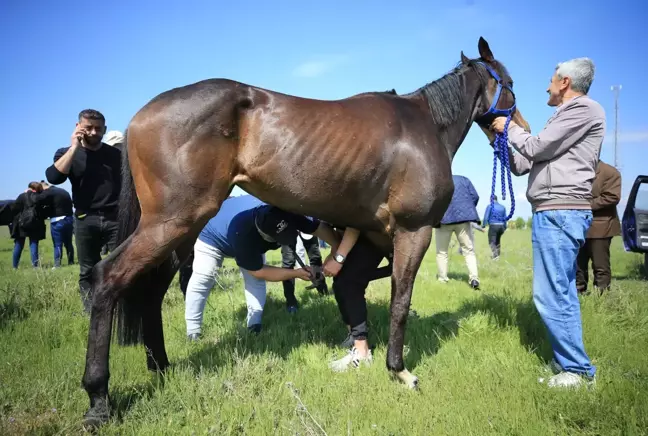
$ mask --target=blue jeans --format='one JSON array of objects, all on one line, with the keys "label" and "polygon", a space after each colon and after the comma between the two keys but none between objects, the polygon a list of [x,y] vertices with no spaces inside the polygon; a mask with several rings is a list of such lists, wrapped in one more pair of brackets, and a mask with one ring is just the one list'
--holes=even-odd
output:
[{"label": "blue jeans", "polygon": [[56,267],[60,266],[63,254],[63,247],[65,246],[68,258],[68,264],[74,264],[74,250],[72,241],[73,237],[74,221],[72,216],[68,216],[50,224],[51,232],[54,248],[54,263]]},{"label": "blue jeans", "polygon": [[548,335],[552,346],[554,357],[564,371],[571,372],[593,377],[596,371],[584,349],[580,308],[580,304],[576,287],[576,261],[579,250],[585,244],[585,237],[592,221],[592,211],[578,210],[552,210],[534,213],[532,221],[533,264],[534,270],[533,289],[534,303],[548,331]]},{"label": "blue jeans", "polygon": [[[16,238],[15,241],[13,253],[13,268],[15,269],[18,267],[23,249],[25,244],[25,238]],[[32,263],[33,267],[37,267],[39,263],[39,256],[38,249],[39,241],[29,238],[30,246],[30,251]]]}]

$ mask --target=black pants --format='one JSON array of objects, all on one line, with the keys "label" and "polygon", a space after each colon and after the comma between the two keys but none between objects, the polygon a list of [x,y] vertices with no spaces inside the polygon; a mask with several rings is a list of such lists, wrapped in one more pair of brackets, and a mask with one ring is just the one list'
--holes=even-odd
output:
[{"label": "black pants", "polygon": [[92,305],[92,288],[91,284],[93,267],[101,260],[101,251],[103,246],[107,245],[110,251],[114,250],[116,244],[118,228],[118,224],[116,214],[106,215],[91,215],[89,214],[82,218],[75,218],[75,236],[78,260],[80,268],[80,275],[79,279],[80,293],[85,310],[89,313]]},{"label": "black pants", "polygon": [[367,319],[367,308],[365,296],[365,292],[371,278],[375,273],[384,256],[375,246],[361,235],[348,255],[339,273],[333,280],[333,291],[344,323],[351,327],[351,335],[356,340],[367,339],[368,332]]},{"label": "black pants", "polygon": [[594,286],[603,291],[609,288],[611,280],[610,251],[611,238],[603,238],[601,239],[586,239],[585,245],[580,249],[577,259],[577,269],[576,282],[577,290],[582,293],[587,291],[589,273],[588,269],[590,258],[594,275]]},{"label": "black pants", "polygon": [[489,225],[488,236],[489,244],[491,248],[493,258],[499,257],[500,255],[501,242],[501,238],[505,231],[504,225],[494,224]]},{"label": "black pants", "polygon": [[193,271],[192,267],[194,256],[194,251],[192,250],[190,255],[186,262],[179,270],[179,281],[180,289],[183,295],[183,298],[186,297],[186,293],[187,287]]},{"label": "black pants", "polygon": [[[317,237],[314,236],[308,240],[302,239],[309,261],[310,267],[322,267],[322,262],[321,253],[319,247],[319,241]],[[296,248],[297,241],[290,246],[281,246],[282,260],[282,268],[293,269],[296,264]],[[298,304],[295,294],[295,280],[284,280],[282,283],[287,306],[297,306]],[[322,283],[324,287],[326,287],[326,283],[322,276]],[[322,293],[323,289],[317,289]],[[328,292],[327,288],[324,293]]]}]

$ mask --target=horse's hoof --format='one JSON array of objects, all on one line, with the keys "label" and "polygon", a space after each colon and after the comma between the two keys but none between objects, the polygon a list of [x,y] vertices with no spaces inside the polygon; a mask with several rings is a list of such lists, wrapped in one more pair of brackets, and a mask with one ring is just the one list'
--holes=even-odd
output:
[{"label": "horse's hoof", "polygon": [[409,388],[414,390],[418,389],[419,381],[417,377],[413,375],[406,369],[399,372],[395,371],[391,372],[393,377],[403,383]]},{"label": "horse's hoof", "polygon": [[83,423],[83,427],[90,429],[96,429],[108,422],[110,418],[110,414],[109,410],[104,407],[98,407],[96,406],[88,410],[84,416]]}]

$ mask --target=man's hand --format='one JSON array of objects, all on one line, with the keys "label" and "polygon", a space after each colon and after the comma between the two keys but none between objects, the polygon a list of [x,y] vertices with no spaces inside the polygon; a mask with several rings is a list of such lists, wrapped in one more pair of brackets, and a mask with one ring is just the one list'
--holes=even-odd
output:
[{"label": "man's hand", "polygon": [[75,147],[81,146],[85,147],[85,143],[84,136],[86,135],[86,131],[80,126],[76,126],[76,127],[72,135],[71,140],[70,146],[74,148]]},{"label": "man's hand", "polygon": [[[491,130],[495,131],[497,133],[503,133],[504,131],[505,126],[507,118],[505,117],[498,117],[496,118],[495,118],[491,125]],[[515,123],[512,119],[509,124],[509,127],[513,125],[515,125]]]},{"label": "man's hand", "polygon": [[326,277],[336,277],[343,265],[334,260],[331,254],[327,257],[323,266],[323,272]]},{"label": "man's hand", "polygon": [[306,267],[304,268],[295,269],[294,272],[296,277],[294,278],[298,278],[305,281],[312,281],[313,277],[313,275],[310,268]]}]

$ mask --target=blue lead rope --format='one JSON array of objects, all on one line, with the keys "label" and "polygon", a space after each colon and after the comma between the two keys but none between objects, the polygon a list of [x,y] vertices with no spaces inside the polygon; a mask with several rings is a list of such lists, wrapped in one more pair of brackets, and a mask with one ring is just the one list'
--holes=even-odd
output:
[{"label": "blue lead rope", "polygon": [[509,215],[504,219],[508,221],[513,217],[515,210],[515,198],[513,190],[508,149],[508,128],[511,118],[510,114],[507,118],[503,133],[497,133],[494,145],[494,155],[492,181],[491,198],[491,211],[494,204],[494,198],[496,186],[497,172],[497,165],[498,157],[501,164],[501,198],[506,201],[506,182],[508,179],[508,184],[511,202],[511,209]]}]

